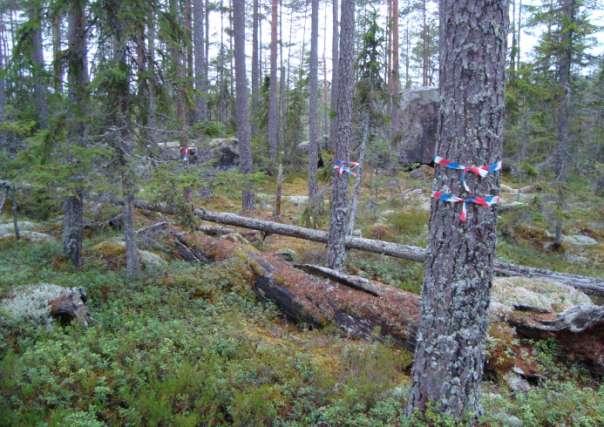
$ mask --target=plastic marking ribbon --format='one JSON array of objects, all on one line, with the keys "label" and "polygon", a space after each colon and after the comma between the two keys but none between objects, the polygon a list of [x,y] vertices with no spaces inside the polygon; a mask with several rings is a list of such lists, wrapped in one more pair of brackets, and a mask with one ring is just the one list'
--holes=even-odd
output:
[{"label": "plastic marking ribbon", "polygon": [[341,176],[345,173],[347,173],[353,176],[356,176],[356,173],[353,172],[353,169],[359,166],[359,162],[348,162],[344,161],[336,160],[334,164],[334,169],[338,172],[339,176]]},{"label": "plastic marking ribbon", "polygon": [[471,192],[465,180],[465,176],[468,172],[483,178],[490,174],[493,174],[501,170],[502,166],[502,162],[498,161],[487,165],[477,166],[472,165],[468,166],[443,158],[439,156],[435,156],[434,161],[435,165],[436,165],[449,169],[462,171],[461,178],[462,184],[467,193]]},{"label": "plastic marking ribbon", "polygon": [[472,204],[482,207],[491,207],[499,202],[499,196],[487,195],[489,196],[469,196],[465,198],[461,198],[450,193],[444,193],[436,190],[433,194],[433,198],[444,203],[452,203],[450,204],[462,203],[462,211],[460,214],[460,220],[464,223],[467,219],[467,205]]}]

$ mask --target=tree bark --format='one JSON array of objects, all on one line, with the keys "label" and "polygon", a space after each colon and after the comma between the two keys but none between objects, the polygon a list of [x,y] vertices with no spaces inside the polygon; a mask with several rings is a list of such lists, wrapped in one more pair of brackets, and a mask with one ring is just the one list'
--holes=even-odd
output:
[{"label": "tree bark", "polygon": [[332,19],[333,19],[332,28],[332,70],[331,85],[330,108],[330,113],[331,117],[329,133],[329,141],[328,145],[333,153],[335,151],[336,129],[336,122],[335,118],[336,110],[336,103],[338,91],[338,83],[339,79],[338,72],[339,50],[339,22],[338,18],[339,14],[338,5],[338,0],[333,0]]},{"label": "tree bark", "polygon": [[[353,64],[354,32],[354,0],[342,0],[341,15],[341,30],[339,51],[340,55],[338,62],[338,88],[335,120],[336,124],[335,152],[334,161],[348,162],[350,145],[352,134],[352,94],[354,81]],[[333,177],[333,186],[331,206],[331,217],[329,233],[328,252],[327,258],[329,267],[338,270],[342,268],[345,260],[345,243],[348,227],[348,173],[340,174],[334,170]]]},{"label": "tree bark", "polygon": [[276,161],[279,136],[279,122],[277,92],[277,49],[278,37],[277,33],[278,17],[278,8],[279,4],[278,0],[272,0],[271,5],[271,31],[270,54],[270,69],[269,92],[268,132],[269,157],[272,164]]},{"label": "tree bark", "polygon": [[[250,127],[248,101],[248,93],[245,58],[245,0],[234,0],[233,3],[234,8],[233,12],[234,18],[235,42],[235,66],[236,88],[236,113],[237,133],[241,162],[240,168],[242,173],[249,174],[252,172],[252,158],[250,138],[251,131]],[[244,183],[244,189],[242,193],[242,207],[244,211],[252,210],[254,206],[254,198],[251,188],[251,183]]]},{"label": "tree bark", "polygon": [[[69,9],[69,26],[68,43],[69,53],[68,58],[69,104],[68,121],[68,135],[71,144],[85,146],[86,130],[88,73],[87,68],[87,50],[85,4],[80,0],[72,0]],[[72,177],[75,189],[72,194],[66,197],[63,206],[64,213],[63,236],[63,253],[77,268],[81,265],[81,255],[83,228],[83,202],[82,177],[77,174]],[[76,159],[69,159],[75,163]]]},{"label": "tree bark", "polygon": [[356,175],[354,183],[349,215],[348,231],[347,234],[352,235],[355,227],[359,201],[362,187],[362,176],[365,163],[365,157],[367,144],[369,136],[369,124],[370,120],[368,111],[363,111],[363,127],[361,139],[361,144],[359,150],[359,157],[358,161],[359,165],[356,171]]},{"label": "tree bark", "polygon": [[390,113],[391,121],[390,138],[393,143],[395,143],[399,132],[399,121],[398,117],[399,105],[400,81],[399,64],[399,5],[398,0],[391,0],[391,21],[390,19],[392,38],[391,52],[390,77],[388,83],[390,99]]},{"label": "tree bark", "polygon": [[62,93],[63,89],[63,77],[64,71],[61,47],[62,41],[62,11],[56,11],[52,17],[51,29],[52,33],[53,70],[53,85],[56,93]]},{"label": "tree bark", "polygon": [[[6,96],[6,81],[4,75],[4,69],[6,61],[6,51],[4,41],[4,28],[3,24],[0,28],[0,71],[3,71],[0,75],[0,122],[4,122],[5,118]],[[7,150],[7,140],[6,135],[4,131],[0,130],[0,150]],[[4,20],[4,14],[0,12],[0,20]]]},{"label": "tree bark", "polygon": [[[460,420],[465,416],[476,417],[481,414],[479,391],[483,371],[486,333],[488,324],[487,312],[496,245],[496,210],[469,205],[467,223],[461,223],[459,217],[461,207],[433,201],[430,222],[429,249],[422,295],[422,313],[412,374],[413,383],[407,412],[425,412],[431,404],[433,409]],[[502,148],[504,98],[503,97],[508,15],[507,1],[479,2],[467,0],[442,0],[440,4],[440,96],[441,102],[437,151],[440,156],[468,164],[486,164],[501,160]],[[459,172],[438,168],[433,190],[452,192],[456,195],[464,195]],[[473,179],[468,183],[477,195],[499,194],[499,175],[490,175],[482,180]]]},{"label": "tree bark", "polygon": [[204,81],[205,48],[204,39],[204,21],[207,26],[207,22],[204,18],[203,0],[194,0],[193,8],[194,16],[194,23],[193,21],[194,32],[195,70],[196,107],[195,116],[197,121],[203,121],[207,120],[207,110],[206,95]]},{"label": "tree bark", "polygon": [[[260,87],[260,77],[259,44],[259,0],[253,0],[252,25],[252,45],[251,80],[251,101],[253,110],[259,107],[259,103],[260,95],[259,91]],[[253,113],[252,124],[252,135],[256,137],[257,131],[257,115]]]},{"label": "tree bark", "polygon": [[308,162],[308,185],[309,207],[312,213],[319,212],[321,203],[317,178],[317,170],[318,166],[320,145],[319,136],[319,122],[318,99],[319,95],[318,80],[318,32],[319,4],[318,0],[311,0],[311,36],[309,82],[309,139]]}]

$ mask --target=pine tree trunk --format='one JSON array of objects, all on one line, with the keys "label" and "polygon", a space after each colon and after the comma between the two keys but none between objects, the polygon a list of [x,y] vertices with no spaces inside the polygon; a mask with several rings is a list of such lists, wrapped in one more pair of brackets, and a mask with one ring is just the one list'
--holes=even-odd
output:
[{"label": "pine tree trunk", "polygon": [[[338,86],[335,121],[336,125],[335,150],[334,161],[348,162],[350,146],[352,135],[352,95],[354,79],[353,66],[354,32],[354,0],[341,0],[341,28],[338,67]],[[329,232],[328,255],[328,264],[330,268],[338,270],[342,268],[345,258],[345,240],[347,236],[348,224],[348,183],[349,175],[345,173],[340,175],[334,169],[331,208],[331,219]]]},{"label": "pine tree trunk", "polygon": [[271,32],[270,55],[270,70],[269,93],[268,131],[269,157],[272,165],[276,161],[279,136],[279,124],[277,92],[277,48],[278,38],[277,34],[278,16],[278,0],[272,0],[271,5]]},{"label": "pine tree trunk", "polygon": [[149,77],[147,106],[148,110],[148,125],[150,129],[149,133],[151,140],[156,142],[157,118],[157,88],[155,66],[155,50],[156,28],[156,21],[153,11],[149,17],[148,30],[147,53],[148,57],[147,61],[150,72]]},{"label": "pine tree trunk", "polygon": [[[259,108],[259,99],[260,78],[258,37],[259,35],[259,0],[253,0],[252,32],[252,59],[251,68],[252,66],[251,74],[251,96],[252,110]],[[252,121],[252,134],[254,137],[257,133],[257,125],[256,114],[253,114]]]},{"label": "pine tree trunk", "polygon": [[565,187],[568,175],[569,164],[571,159],[570,146],[569,121],[571,98],[571,67],[573,47],[573,38],[576,8],[576,0],[562,0],[561,5],[565,21],[562,25],[560,44],[563,48],[558,61],[558,77],[560,97],[557,114],[557,131],[558,143],[555,155],[555,187],[557,194],[557,210],[555,224],[555,243],[559,245],[562,243],[562,234],[563,222],[561,213],[566,208],[566,194]]},{"label": "pine tree trunk", "polygon": [[308,182],[309,204],[310,210],[314,213],[320,209],[320,199],[319,188],[317,180],[317,171],[320,145],[319,136],[318,85],[318,26],[319,4],[318,0],[311,0],[311,37],[309,81],[309,139],[308,162]]},{"label": "pine tree trunk", "polygon": [[361,139],[361,145],[359,151],[359,161],[358,159],[359,166],[357,169],[353,190],[350,206],[348,230],[348,234],[349,236],[353,235],[355,226],[359,202],[362,186],[362,177],[365,164],[365,157],[367,144],[369,136],[369,131],[370,119],[368,111],[364,110],[362,114],[363,118],[362,125],[363,127]]},{"label": "pine tree trunk", "polygon": [[[69,53],[68,70],[69,92],[68,135],[71,144],[84,146],[86,134],[87,98],[87,86],[88,82],[87,59],[86,21],[84,5],[80,0],[74,0],[70,3],[69,14],[69,26],[68,43]],[[82,177],[75,175],[73,179],[76,189],[73,193],[66,198],[63,205],[64,216],[63,231],[63,253],[77,268],[81,265],[81,254],[83,231],[83,204]]]},{"label": "pine tree trunk", "polygon": [[392,0],[391,5],[391,14],[392,42],[391,50],[392,54],[391,59],[391,71],[389,80],[391,128],[390,133],[391,141],[395,142],[394,140],[398,137],[399,129],[399,121],[398,117],[399,105],[400,80],[399,65],[399,29],[398,22],[399,16],[399,5],[398,0]]},{"label": "pine tree trunk", "polygon": [[196,103],[195,117],[197,121],[203,121],[207,120],[207,112],[206,95],[204,81],[205,46],[204,41],[204,19],[203,0],[194,0],[193,7],[194,18],[193,27],[195,62],[195,75]]},{"label": "pine tree trunk", "polygon": [[423,0],[422,3],[422,67],[422,82],[423,86],[429,86],[429,82],[428,73],[429,65],[428,42],[428,38],[427,15],[427,8],[426,6],[427,0]]},{"label": "pine tree trunk", "polygon": [[34,100],[40,128],[47,128],[48,124],[48,101],[45,74],[45,68],[43,52],[42,35],[42,12],[40,3],[36,1],[32,3],[31,18],[34,23],[34,28],[32,32],[32,62],[34,69],[34,75],[35,79],[34,88]]},{"label": "pine tree trunk", "polygon": [[[249,119],[248,96],[245,56],[245,0],[234,0],[233,3],[234,8],[233,13],[235,35],[235,67],[236,89],[236,115],[237,133],[241,162],[240,168],[242,173],[249,174],[252,172],[252,157],[250,139],[251,132]],[[242,195],[242,207],[244,211],[252,210],[254,206],[254,197],[251,191],[251,183],[246,183]]]},{"label": "pine tree trunk", "polygon": [[[338,88],[338,71],[339,49],[339,41],[338,0],[333,0],[332,19],[333,17],[332,40],[332,70],[331,87],[330,110],[330,115],[336,115],[336,108]],[[332,116],[330,123],[329,137],[329,141],[328,145],[333,153],[335,151],[336,129],[336,119]]]},{"label": "pine tree trunk", "polygon": [[[0,122],[4,122],[5,118],[6,94],[6,81],[4,77],[4,72],[0,76]],[[4,70],[4,68],[6,61],[6,53],[4,41],[4,29],[2,25],[0,28],[0,70]],[[0,130],[0,150],[5,150],[9,147],[6,146],[7,140],[6,135],[4,131]],[[0,20],[4,20],[4,14],[0,12]]]},{"label": "pine tree trunk", "polygon": [[56,93],[62,93],[63,89],[63,74],[64,72],[63,61],[61,57],[62,31],[62,17],[61,12],[57,12],[52,18],[51,28],[52,34],[53,69],[53,86]]},{"label": "pine tree trunk", "polygon": [[[496,232],[496,213],[494,208],[485,208],[469,205],[467,222],[461,222],[459,214],[462,207],[433,201],[429,237],[430,244],[422,295],[422,313],[412,374],[413,383],[408,410],[424,412],[430,404],[438,411],[459,419],[467,414],[480,415],[479,389],[483,371],[486,333],[488,324],[487,311],[495,254]],[[508,21],[507,1],[479,2],[467,0],[443,0],[440,4],[440,107],[438,155],[465,164],[481,165],[501,160],[502,152],[504,99],[503,95]],[[438,168],[433,190],[447,190],[460,197],[464,196],[459,172]],[[468,183],[476,195],[499,194],[499,176],[492,174],[481,180],[472,178]]]}]

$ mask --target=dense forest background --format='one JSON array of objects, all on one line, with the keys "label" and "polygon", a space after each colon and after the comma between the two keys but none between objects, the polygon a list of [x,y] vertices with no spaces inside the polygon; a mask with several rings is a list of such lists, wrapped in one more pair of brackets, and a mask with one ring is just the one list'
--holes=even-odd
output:
[{"label": "dense forest background", "polygon": [[[494,43],[507,49],[489,64],[480,39],[473,59],[444,65],[443,10],[455,18],[455,2],[426,0],[269,0],[0,0],[0,425],[454,425],[469,407],[484,425],[602,425],[604,421],[602,280],[604,260],[604,70],[602,1],[594,0],[545,0],[488,2]],[[477,138],[469,116],[465,139],[480,141],[462,155],[504,163],[484,180],[463,169],[469,184],[496,190],[502,198],[496,209],[468,205],[469,223],[457,221],[462,205],[445,206],[457,219],[442,226],[441,241],[471,241],[487,223],[489,245],[474,247],[495,273],[491,295],[467,292],[465,313],[485,327],[473,345],[460,346],[480,367],[467,390],[459,394],[460,410],[425,408],[418,419],[406,409],[426,374],[412,370],[422,286],[434,274],[423,265],[435,240],[427,227],[442,199],[433,200],[437,182],[456,174],[433,163],[434,143],[448,131],[437,127],[445,116],[442,82],[478,84],[467,76],[495,63],[497,73],[487,76],[489,115]],[[562,314],[577,307],[586,322],[552,332],[550,322],[569,320]],[[453,298],[446,285],[429,310],[449,310],[441,295]],[[409,140],[430,154],[409,160]],[[483,100],[463,99],[469,110],[481,108]],[[457,258],[449,264],[472,269],[473,263]],[[465,69],[469,74],[443,75],[445,70]],[[490,132],[503,122],[502,138]],[[439,148],[455,146],[453,137]]]}]

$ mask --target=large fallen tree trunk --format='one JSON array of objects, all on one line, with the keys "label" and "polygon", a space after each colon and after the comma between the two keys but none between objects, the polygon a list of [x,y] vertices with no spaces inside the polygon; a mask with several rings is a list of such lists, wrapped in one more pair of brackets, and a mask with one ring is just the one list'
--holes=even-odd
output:
[{"label": "large fallen tree trunk", "polygon": [[[195,215],[204,220],[229,225],[253,229],[269,233],[284,235],[327,244],[328,236],[326,231],[312,229],[286,224],[246,217],[230,213],[213,212],[201,209],[195,209]],[[604,296],[604,281],[597,278],[556,272],[548,270],[512,264],[499,260],[495,260],[495,271],[497,275],[512,276],[516,275],[552,279],[579,289],[588,294]],[[346,241],[346,248],[376,253],[413,261],[422,262],[426,259],[427,251],[423,248],[378,240],[354,237],[348,237]]]},{"label": "large fallen tree trunk", "polygon": [[[324,231],[243,216],[231,213],[215,212],[203,209],[194,209],[195,215],[201,219],[216,223],[258,230],[266,233],[283,235],[326,244],[328,240],[328,233]],[[598,278],[557,272],[549,270],[517,265],[500,260],[496,260],[494,266],[496,274],[504,276],[519,276],[534,277],[554,280],[574,287],[588,294],[604,296],[604,280]],[[347,248],[374,253],[387,255],[392,257],[419,262],[425,261],[427,254],[426,249],[409,245],[404,245],[386,241],[354,237],[348,237],[345,243]],[[162,212],[168,214],[174,214],[175,210],[162,204],[153,204],[137,201],[134,206],[143,209]]]},{"label": "large fallen tree trunk", "polygon": [[[307,265],[299,266],[303,271],[293,266],[274,254],[261,253],[251,245],[227,239],[218,239],[196,233],[192,234],[174,233],[175,240],[208,260],[216,261],[233,260],[242,264],[238,271],[249,278],[252,288],[259,297],[272,301],[292,321],[313,326],[321,326],[332,323],[354,338],[386,340],[413,350],[420,313],[420,299],[417,295],[357,276],[348,275],[319,266]],[[604,308],[590,305],[581,305],[570,308],[561,314],[528,312],[520,309],[512,311],[506,320],[497,319],[515,328],[519,336],[541,339],[552,337],[558,341],[566,358],[583,362],[595,373],[604,373]],[[513,358],[518,365],[527,366],[526,354],[519,352]],[[493,360],[490,365],[497,365],[498,361]]]}]

